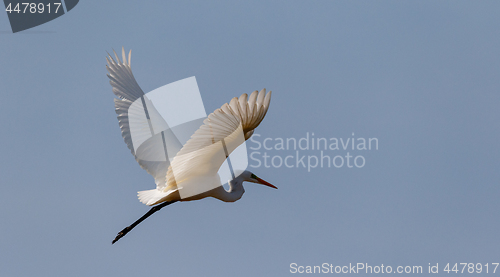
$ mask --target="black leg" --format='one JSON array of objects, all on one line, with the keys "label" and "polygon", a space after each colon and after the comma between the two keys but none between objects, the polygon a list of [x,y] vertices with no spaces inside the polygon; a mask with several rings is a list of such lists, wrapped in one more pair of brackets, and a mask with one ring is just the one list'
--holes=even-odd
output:
[{"label": "black leg", "polygon": [[121,231],[120,231],[112,242],[112,244],[113,244],[128,233],[129,232],[136,226],[144,220],[167,205],[177,202],[178,201],[174,201],[168,202],[168,201],[153,207],[144,215],[132,224]]}]

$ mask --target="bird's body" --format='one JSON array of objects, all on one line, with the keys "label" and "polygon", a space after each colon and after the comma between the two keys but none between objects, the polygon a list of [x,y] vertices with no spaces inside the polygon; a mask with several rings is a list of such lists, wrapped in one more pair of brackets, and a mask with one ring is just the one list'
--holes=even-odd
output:
[{"label": "bird's body", "polygon": [[[155,189],[138,192],[139,200],[146,205],[154,206],[148,213],[131,225],[120,232],[113,242],[114,243],[147,217],[165,206],[178,201],[191,201],[211,197],[227,202],[234,202],[241,198],[245,190],[241,184],[245,181],[257,183],[277,188],[247,171],[232,172],[234,178],[228,182],[229,187],[228,191],[224,188],[217,172],[229,155],[240,145],[251,136],[264,117],[268,109],[272,92],[266,93],[265,88],[259,92],[255,91],[249,96],[244,94],[223,105],[208,116],[200,127],[182,147],[176,154],[173,160],[166,159],[153,162],[144,158],[137,145],[134,147],[131,132],[131,120],[129,113],[139,112],[132,103],[142,101],[141,109],[143,108],[147,115],[147,120],[144,125],[149,124],[151,136],[155,135],[151,122],[156,112],[138,85],[132,73],[130,66],[131,52],[127,60],[123,49],[121,62],[115,52],[116,62],[110,55],[107,59],[110,82],[114,93],[121,99],[115,99],[115,106],[124,140],[139,164],[153,176],[157,185]],[[154,130],[163,138],[163,142],[156,143],[150,142],[146,151],[154,153],[167,152],[164,131]]]}]

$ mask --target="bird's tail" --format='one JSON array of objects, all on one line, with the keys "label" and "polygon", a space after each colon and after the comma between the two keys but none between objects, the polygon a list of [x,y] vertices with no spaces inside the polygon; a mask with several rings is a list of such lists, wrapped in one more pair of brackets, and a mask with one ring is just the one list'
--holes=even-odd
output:
[{"label": "bird's tail", "polygon": [[153,189],[151,190],[139,191],[138,194],[139,201],[149,206],[152,206],[160,203],[166,201],[166,197],[170,194],[175,191],[177,191],[177,189],[169,190],[165,192],[157,189]]}]

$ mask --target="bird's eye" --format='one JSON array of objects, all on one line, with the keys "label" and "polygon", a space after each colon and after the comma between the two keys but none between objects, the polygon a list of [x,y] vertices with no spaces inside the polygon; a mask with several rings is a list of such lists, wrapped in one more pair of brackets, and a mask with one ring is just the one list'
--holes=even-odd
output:
[{"label": "bird's eye", "polygon": [[256,179],[257,179],[257,176],[253,174],[251,174],[251,178]]}]

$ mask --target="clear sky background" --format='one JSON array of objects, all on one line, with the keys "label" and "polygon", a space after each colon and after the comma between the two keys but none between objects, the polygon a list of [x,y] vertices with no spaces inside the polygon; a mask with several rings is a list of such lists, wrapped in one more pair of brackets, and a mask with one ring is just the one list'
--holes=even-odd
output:
[{"label": "clear sky background", "polygon": [[[441,273],[446,263],[500,263],[499,183],[500,129],[500,2],[492,1],[81,1],[73,10],[58,19],[26,31],[12,35],[6,13],[0,11],[0,143],[2,147],[0,163],[0,276],[290,276],[290,264],[307,265],[363,263],[374,266],[424,266],[439,264]],[[110,244],[116,233],[149,210],[136,199],[136,191],[154,188],[154,179],[138,166],[122,139],[114,110],[113,97],[105,70],[105,52],[120,48],[132,49],[132,70],[144,92],[187,77],[196,76],[207,113],[238,95],[266,88],[274,92],[268,115],[256,132],[263,138],[301,138],[314,132],[315,137],[338,138],[378,138],[379,150],[351,151],[351,155],[363,155],[367,162],[363,168],[281,168],[249,168],[259,176],[277,186],[277,190],[249,183],[242,200],[230,204],[213,199],[173,204],[147,220],[114,245]],[[271,156],[294,155],[294,150],[259,150]],[[324,154],[346,156],[346,150],[328,151]],[[301,151],[299,155],[319,155],[319,151]]]}]

